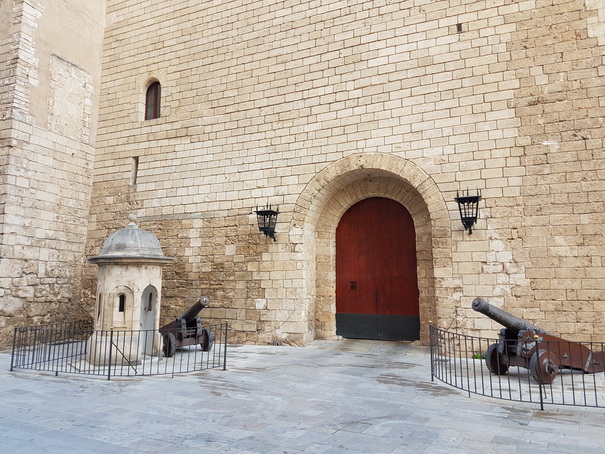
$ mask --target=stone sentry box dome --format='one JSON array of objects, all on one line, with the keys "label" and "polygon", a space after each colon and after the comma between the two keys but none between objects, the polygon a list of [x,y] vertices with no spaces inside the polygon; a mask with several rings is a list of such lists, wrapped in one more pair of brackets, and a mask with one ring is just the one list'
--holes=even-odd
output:
[{"label": "stone sentry box dome", "polygon": [[[158,354],[161,350],[161,337],[158,332],[161,302],[162,265],[169,263],[175,258],[164,256],[159,241],[151,232],[138,228],[135,215],[129,215],[129,225],[109,236],[104,243],[98,255],[87,259],[98,266],[98,279],[94,320],[95,329],[97,333],[89,351],[89,359],[96,364],[107,362],[108,351],[105,338],[113,331],[118,333],[114,336],[124,340],[122,351],[129,361],[138,360],[142,354]],[[119,361],[121,354],[111,355]]]},{"label": "stone sentry box dome", "polygon": [[140,263],[147,261],[160,264],[171,262],[174,258],[164,256],[159,242],[155,236],[150,232],[139,228],[136,222],[136,216],[130,214],[128,218],[130,222],[125,228],[117,231],[110,235],[105,241],[98,256],[90,257],[89,261],[96,264],[112,262],[112,261],[121,262],[135,260]]}]

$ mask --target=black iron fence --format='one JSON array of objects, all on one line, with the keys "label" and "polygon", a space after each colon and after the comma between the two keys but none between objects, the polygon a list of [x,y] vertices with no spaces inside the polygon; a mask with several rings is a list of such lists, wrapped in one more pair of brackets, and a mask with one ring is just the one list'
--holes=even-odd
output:
[{"label": "black iron fence", "polygon": [[517,341],[513,339],[499,340],[465,335],[447,331],[430,326],[431,376],[454,387],[471,393],[499,399],[540,404],[541,410],[547,404],[580,406],[605,408],[605,368],[603,363],[605,343],[587,343],[543,341],[538,338]]},{"label": "black iron fence", "polygon": [[226,323],[205,326],[204,339],[201,345],[174,345],[174,340],[179,337],[177,331],[135,330],[94,330],[91,321],[76,321],[46,325],[15,328],[11,361],[11,371],[17,369],[27,369],[60,373],[68,373],[100,376],[109,379],[114,376],[172,375],[215,368],[226,368],[227,342],[228,327]]}]

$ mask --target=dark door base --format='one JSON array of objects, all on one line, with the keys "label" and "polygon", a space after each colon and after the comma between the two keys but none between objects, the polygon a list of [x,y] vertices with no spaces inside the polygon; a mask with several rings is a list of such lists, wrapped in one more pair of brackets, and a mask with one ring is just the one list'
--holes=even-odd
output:
[{"label": "dark door base", "polygon": [[388,315],[363,314],[337,313],[336,318],[337,334],[345,338],[364,339],[383,340],[396,341],[394,340],[411,341],[418,340],[420,333],[419,316]]}]

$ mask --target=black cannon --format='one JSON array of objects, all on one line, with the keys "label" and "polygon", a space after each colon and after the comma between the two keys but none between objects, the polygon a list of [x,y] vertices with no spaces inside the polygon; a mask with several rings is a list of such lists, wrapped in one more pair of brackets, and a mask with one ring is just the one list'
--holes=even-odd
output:
[{"label": "black cannon", "polygon": [[560,369],[569,369],[580,370],[587,373],[605,372],[605,352],[593,352],[585,345],[559,338],[528,322],[491,305],[481,298],[476,298],[472,303],[472,308],[504,326],[499,333],[499,342],[488,347],[485,357],[488,370],[494,374],[505,375],[511,365],[528,369],[535,380],[542,385],[552,383]]},{"label": "black cannon", "polygon": [[183,314],[172,322],[164,326],[159,329],[164,341],[163,352],[166,357],[172,357],[175,353],[176,349],[185,346],[199,344],[203,351],[208,351],[212,348],[213,342],[213,336],[210,329],[202,327],[202,322],[201,318],[197,316],[200,311],[209,305],[209,301],[208,297],[200,297],[196,303]]}]

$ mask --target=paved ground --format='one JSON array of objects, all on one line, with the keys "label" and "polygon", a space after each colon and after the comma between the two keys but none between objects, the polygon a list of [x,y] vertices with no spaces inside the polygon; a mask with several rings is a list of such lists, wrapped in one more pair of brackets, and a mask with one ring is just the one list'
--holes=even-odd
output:
[{"label": "paved ground", "polygon": [[429,357],[426,348],[397,343],[345,340],[340,342],[317,342],[306,348],[260,346],[232,346],[228,352],[228,370],[213,370],[174,377],[119,378],[108,380],[18,371],[10,372],[10,355],[0,353],[0,453],[314,453],[474,453],[605,453],[605,410],[549,406],[543,413],[536,405],[511,403],[472,396],[430,381]]}]

